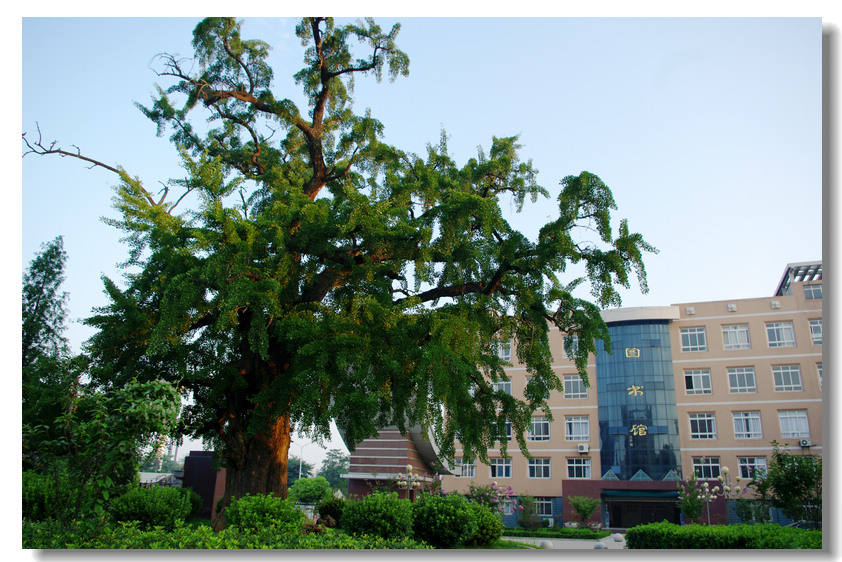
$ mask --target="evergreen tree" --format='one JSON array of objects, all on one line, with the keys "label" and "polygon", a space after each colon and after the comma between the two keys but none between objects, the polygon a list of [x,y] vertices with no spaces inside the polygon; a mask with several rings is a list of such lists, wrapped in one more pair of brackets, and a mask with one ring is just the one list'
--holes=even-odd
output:
[{"label": "evergreen tree", "polygon": [[341,490],[343,494],[347,494],[348,483],[347,479],[340,478],[342,474],[348,474],[350,466],[350,457],[338,449],[332,449],[327,452],[326,457],[322,463],[317,476],[323,476],[330,484],[332,488]]},{"label": "evergreen tree", "polygon": [[[371,20],[338,27],[331,18],[305,18],[295,29],[306,49],[304,68],[294,76],[307,97],[307,109],[273,92],[266,42],[241,38],[241,23],[230,18],[207,18],[194,28],[195,63],[165,54],[161,78],[172,81],[144,111],[162,133],[170,127],[188,173],[157,196],[124,170],[82,157],[119,174],[114,225],[126,234],[130,249],[125,287],[104,278],[111,302],[88,322],[100,330],[90,341],[95,383],[122,386],[131,378],[167,377],[193,396],[183,416],[189,433],[213,440],[227,470],[224,504],[248,493],[287,494],[288,456],[292,430],[327,436],[334,419],[351,447],[387,425],[405,429],[418,423],[433,432],[443,455],[451,459],[458,439],[466,456],[487,461],[487,449],[504,440],[507,421],[523,450],[531,417],[536,408],[551,416],[546,400],[552,390],[563,390],[549,351],[549,326],[579,337],[574,361],[586,381],[586,361],[598,338],[610,343],[599,308],[621,304],[617,286],[628,287],[632,271],[646,291],[642,252],[655,250],[621,220],[615,235],[610,214],[616,207],[610,189],[594,174],[586,172],[562,178],[557,218],[542,227],[536,241],[515,230],[503,217],[500,201],[513,201],[516,208],[550,194],[537,183],[532,163],[521,161],[517,137],[492,138],[491,146],[460,167],[450,158],[444,138],[420,157],[383,143],[381,124],[368,113],[355,114],[350,92],[355,78],[407,75],[410,60],[395,44],[400,26],[385,32]],[[510,343],[531,374],[523,399],[506,394],[492,384],[506,378],[500,350]],[[40,142],[26,143],[33,153],[83,157]],[[584,264],[585,278],[563,281],[559,276],[570,264]],[[191,125],[190,116],[202,110],[210,124],[206,132]],[[594,302],[571,294],[582,282],[589,282]]]}]

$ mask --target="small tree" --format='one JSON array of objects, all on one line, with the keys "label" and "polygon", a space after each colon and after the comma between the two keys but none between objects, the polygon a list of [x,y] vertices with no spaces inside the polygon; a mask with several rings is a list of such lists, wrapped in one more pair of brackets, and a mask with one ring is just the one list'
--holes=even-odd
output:
[{"label": "small tree", "polygon": [[568,496],[568,500],[576,513],[579,517],[583,524],[587,524],[602,502],[599,499],[595,498],[579,496]]},{"label": "small tree", "polygon": [[337,449],[332,449],[327,452],[325,460],[322,463],[317,475],[325,478],[330,484],[332,488],[341,490],[345,494],[347,494],[348,486],[348,480],[341,478],[341,475],[348,473],[350,465],[350,456]]},{"label": "small tree", "polygon": [[694,524],[700,517],[706,505],[705,497],[705,493],[700,487],[695,472],[693,472],[687,482],[678,482],[679,498],[677,504],[687,521]]},{"label": "small tree", "polygon": [[315,503],[330,496],[331,487],[329,482],[323,477],[319,476],[314,478],[302,478],[297,480],[290,488],[290,498],[296,501],[304,503]]},{"label": "small tree", "polygon": [[806,520],[819,527],[822,521],[822,462],[821,458],[790,454],[776,441],[772,441],[773,451],[772,460],[767,473],[761,480],[771,491],[771,504],[782,510],[786,516],[795,521]]},{"label": "small tree", "polygon": [[518,525],[526,529],[534,529],[541,526],[541,519],[538,515],[534,497],[527,495],[521,495],[518,500],[521,507],[520,515],[518,519]]}]

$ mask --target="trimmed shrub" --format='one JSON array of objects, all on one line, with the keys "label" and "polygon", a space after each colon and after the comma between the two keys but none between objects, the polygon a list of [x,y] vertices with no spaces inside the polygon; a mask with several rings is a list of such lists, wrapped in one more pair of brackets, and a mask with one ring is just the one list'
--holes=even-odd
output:
[{"label": "trimmed shrub", "polygon": [[473,519],[476,525],[476,530],[474,535],[465,543],[470,546],[489,546],[501,537],[505,528],[500,513],[485,505],[469,502],[468,506],[472,513]]},{"label": "trimmed shrub", "polygon": [[413,532],[415,538],[439,548],[451,548],[463,545],[475,535],[477,531],[474,513],[465,497],[459,494],[443,495],[434,495],[422,494],[413,505]]},{"label": "trimmed shrub", "polygon": [[665,522],[633,527],[626,532],[625,539],[627,549],[822,549],[822,531],[808,531],[772,524],[715,526],[691,525],[682,526]]},{"label": "trimmed shrub", "polygon": [[260,530],[290,524],[299,528],[303,524],[304,516],[303,512],[289,499],[283,499],[269,495],[258,494],[256,495],[247,495],[241,499],[234,498],[231,503],[226,509],[225,514],[229,525],[237,527],[242,530]]},{"label": "trimmed shrub", "polygon": [[533,537],[556,538],[583,539],[601,539],[612,534],[606,530],[594,531],[588,528],[571,528],[559,527],[535,529],[528,529],[507,527],[504,531],[505,536],[518,537]]},{"label": "trimmed shrub", "polygon": [[323,477],[319,476],[314,478],[300,478],[296,480],[289,490],[289,497],[295,501],[305,503],[315,503],[329,496],[330,494],[330,483]]},{"label": "trimmed shrub", "polygon": [[376,492],[366,496],[361,499],[348,501],[342,513],[341,522],[342,528],[351,534],[366,534],[381,537],[387,539],[398,539],[412,536],[412,503],[406,499],[399,499],[395,492]]},{"label": "trimmed shrub", "polygon": [[161,526],[167,529],[175,528],[176,523],[185,521],[195,514],[196,504],[192,496],[196,493],[188,489],[154,486],[156,487],[132,487],[125,493],[115,498],[110,505],[110,515],[114,521],[122,522],[137,521],[142,528],[150,528],[154,526]]},{"label": "trimmed shrub", "polygon": [[320,517],[325,518],[329,516],[333,518],[338,524],[341,524],[341,518],[346,504],[346,500],[340,498],[330,497],[330,498],[323,500],[316,505],[316,511]]}]

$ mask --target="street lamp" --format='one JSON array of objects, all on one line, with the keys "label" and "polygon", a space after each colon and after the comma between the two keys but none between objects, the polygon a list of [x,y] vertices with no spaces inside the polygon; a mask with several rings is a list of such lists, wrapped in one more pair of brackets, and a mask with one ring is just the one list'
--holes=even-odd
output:
[{"label": "street lamp", "polygon": [[307,446],[315,442],[310,442],[302,445],[295,443],[292,444],[300,448],[299,457],[299,462],[298,479],[302,478],[302,473],[303,453],[303,449]]},{"label": "street lamp", "polygon": [[412,491],[420,486],[420,476],[412,472],[412,464],[406,464],[407,475],[405,476],[399,472],[397,476],[399,480],[397,484],[401,488],[407,490],[407,498],[412,499]]}]

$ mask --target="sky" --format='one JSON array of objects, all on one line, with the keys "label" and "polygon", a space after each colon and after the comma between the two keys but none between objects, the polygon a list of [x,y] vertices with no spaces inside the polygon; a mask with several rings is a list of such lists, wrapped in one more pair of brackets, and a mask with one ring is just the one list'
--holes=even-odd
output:
[{"label": "sky", "polygon": [[[373,78],[357,79],[355,108],[362,113],[368,106],[385,127],[385,141],[419,155],[446,130],[449,151],[459,165],[491,145],[492,137],[519,135],[522,160],[531,159],[551,197],[509,215],[512,225],[534,239],[540,226],[556,217],[560,179],[586,170],[598,175],[612,190],[618,207],[613,220],[624,219],[660,252],[645,256],[649,293],[642,294],[635,280],[622,294],[623,306],[662,306],[676,303],[760,297],[773,294],[787,263],[822,259],[828,211],[823,205],[822,134],[822,20],[818,18],[405,18],[396,44],[410,56],[410,76],[377,84]],[[150,102],[157,84],[170,85],[156,76],[156,53],[192,54],[190,39],[198,18],[22,18],[22,129],[29,139],[43,138],[138,175],[149,189],[182,173],[173,146],[133,104]],[[115,215],[110,203],[116,176],[102,169],[91,169],[75,159],[27,155],[21,162],[21,268],[25,269],[42,244],[62,235],[68,256],[64,288],[69,294],[69,340],[76,351],[93,332],[77,322],[105,303],[100,275],[119,280],[126,251],[118,233],[100,218]],[[295,18],[245,18],[243,36],[263,39],[272,46],[276,98],[303,99],[291,76],[299,69],[304,51],[294,34]],[[290,450],[317,464],[324,458],[324,450],[302,438]],[[398,19],[375,18],[386,29]],[[344,448],[337,436],[326,448]]]}]

